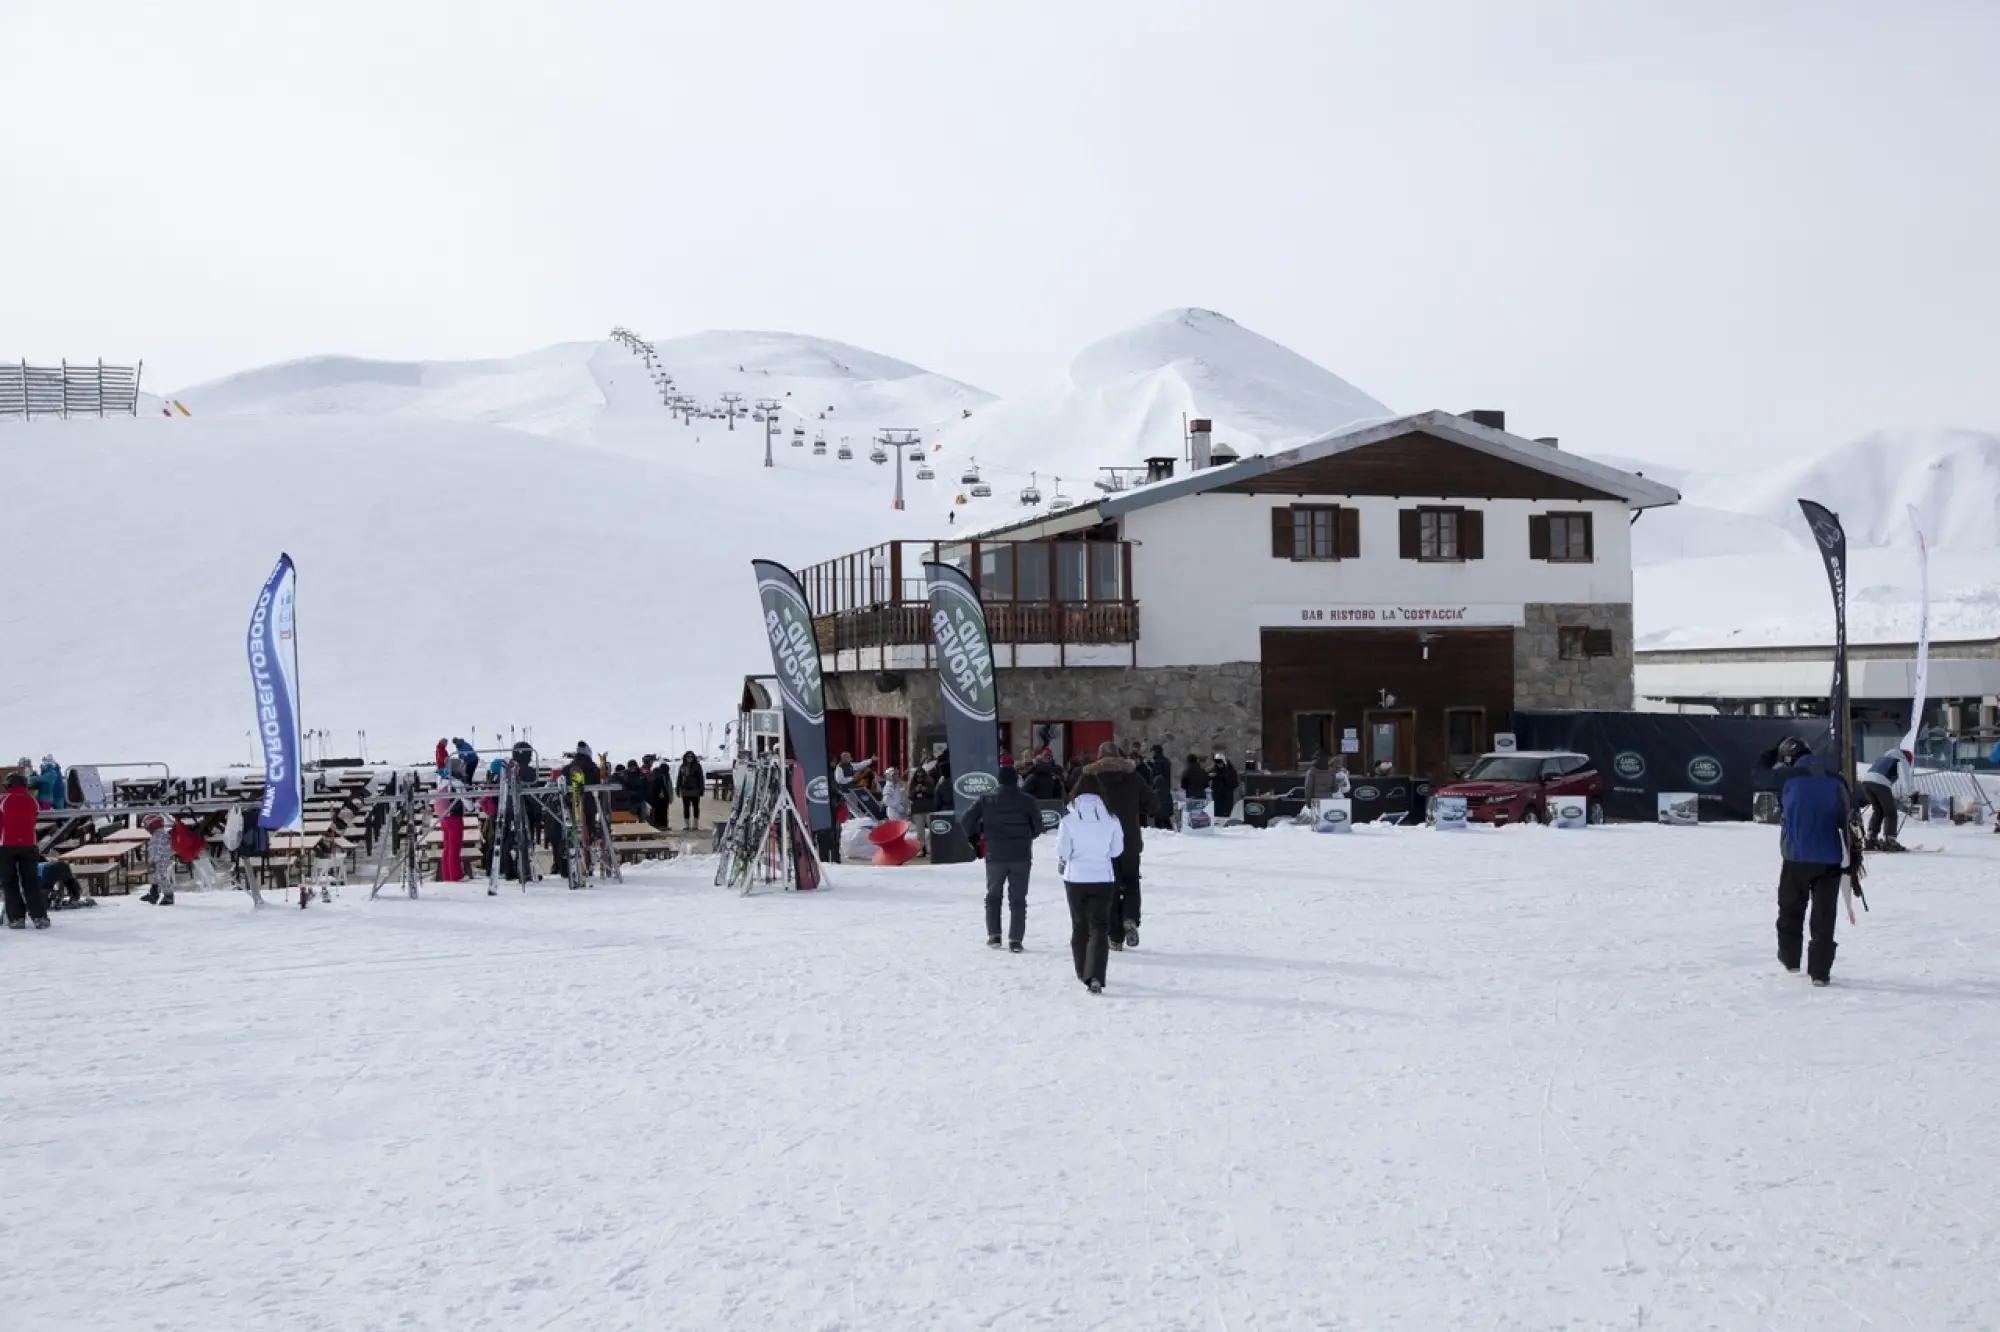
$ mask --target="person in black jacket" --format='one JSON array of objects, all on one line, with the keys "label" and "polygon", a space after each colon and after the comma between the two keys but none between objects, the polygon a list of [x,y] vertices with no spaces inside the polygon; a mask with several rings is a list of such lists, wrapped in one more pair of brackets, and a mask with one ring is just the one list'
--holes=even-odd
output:
[{"label": "person in black jacket", "polygon": [[686,751],[682,758],[678,775],[675,782],[675,788],[681,799],[684,824],[689,831],[696,830],[699,821],[701,801],[706,781],[706,775],[699,761],[692,751]]},{"label": "person in black jacket", "polygon": [[1175,776],[1172,762],[1165,754],[1162,746],[1156,743],[1152,748],[1146,772],[1153,799],[1152,826],[1158,830],[1173,830],[1173,792]]},{"label": "person in black jacket", "polygon": [[1038,753],[1023,780],[1023,786],[1027,794],[1035,799],[1049,801],[1064,799],[1064,790],[1062,773],[1055,763],[1050,750],[1045,748]]},{"label": "person in black jacket", "polygon": [[1000,788],[975,800],[960,820],[967,839],[976,845],[984,837],[987,890],[985,905],[989,949],[1001,947],[1000,914],[1003,889],[1007,897],[1009,909],[1008,945],[1011,952],[1022,953],[1025,928],[1025,906],[1035,840],[1042,831],[1040,809],[1035,800],[1019,788],[1019,775],[1012,766],[1002,766],[998,775]]},{"label": "person in black jacket", "polygon": [[1100,745],[1097,759],[1084,767],[1068,798],[1072,799],[1087,790],[1098,794],[1106,808],[1120,822],[1124,849],[1114,861],[1116,890],[1110,913],[1110,947],[1115,950],[1138,946],[1141,917],[1140,862],[1143,849],[1143,828],[1154,812],[1153,784],[1137,770],[1135,763],[1118,755],[1114,745],[1108,741]]},{"label": "person in black jacket", "polygon": [[676,793],[676,768],[672,761],[663,757],[656,760],[648,774],[647,793],[652,825],[663,831],[669,830]]},{"label": "person in black jacket", "polygon": [[1214,802],[1216,819],[1219,823],[1227,819],[1232,811],[1239,780],[1236,768],[1222,753],[1217,752],[1209,771],[1209,783]]},{"label": "person in black jacket", "polygon": [[1209,778],[1207,770],[1202,766],[1196,755],[1190,753],[1186,757],[1180,778],[1180,785],[1185,798],[1196,799],[1206,796],[1208,792]]}]

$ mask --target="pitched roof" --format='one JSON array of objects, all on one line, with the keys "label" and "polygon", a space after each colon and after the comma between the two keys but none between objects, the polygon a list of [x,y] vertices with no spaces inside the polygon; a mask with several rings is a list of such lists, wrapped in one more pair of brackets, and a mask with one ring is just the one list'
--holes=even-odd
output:
[{"label": "pitched roof", "polygon": [[1452,412],[1434,411],[1382,421],[1363,423],[1269,455],[1258,455],[1110,495],[1093,505],[1105,519],[1182,497],[1205,493],[1415,433],[1426,434],[1506,462],[1529,468],[1621,499],[1629,508],[1642,509],[1679,503],[1679,491],[1659,483],[1539,442],[1477,424]]}]

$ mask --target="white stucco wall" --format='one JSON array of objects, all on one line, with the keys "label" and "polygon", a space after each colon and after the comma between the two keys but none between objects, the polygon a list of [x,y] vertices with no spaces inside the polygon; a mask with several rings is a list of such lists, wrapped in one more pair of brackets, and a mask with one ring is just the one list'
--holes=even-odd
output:
[{"label": "white stucco wall", "polygon": [[[1468,607],[1467,624],[1507,623],[1503,616],[1530,602],[1629,603],[1632,598],[1629,513],[1622,503],[1467,499],[1448,502],[1484,510],[1484,559],[1459,563],[1427,563],[1399,558],[1399,510],[1434,500],[1210,494],[1160,504],[1125,516],[1125,534],[1132,542],[1133,593],[1141,604],[1140,666],[1200,665],[1259,659],[1261,628],[1302,626],[1297,608],[1303,605]],[[1361,511],[1359,559],[1294,563],[1271,555],[1271,509],[1296,503],[1334,503]],[[1551,510],[1592,512],[1595,561],[1588,564],[1549,563],[1528,557],[1528,517]]]}]

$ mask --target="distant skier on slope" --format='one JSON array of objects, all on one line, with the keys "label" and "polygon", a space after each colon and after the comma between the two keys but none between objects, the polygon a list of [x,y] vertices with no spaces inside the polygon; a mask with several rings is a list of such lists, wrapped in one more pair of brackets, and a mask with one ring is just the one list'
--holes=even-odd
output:
[{"label": "distant skier on slope", "polygon": [[1870,817],[1866,841],[1866,849],[1896,852],[1906,850],[1896,839],[1899,805],[1909,795],[1912,755],[1908,750],[1899,748],[1886,753],[1876,760],[1861,778],[1860,793],[1866,802]]},{"label": "distant skier on slope", "polygon": [[[1777,925],[1778,958],[1788,972],[1796,973],[1803,959],[1814,986],[1827,986],[1836,949],[1834,937],[1842,874],[1851,874],[1857,884],[1863,876],[1862,845],[1855,836],[1852,819],[1852,798],[1846,782],[1799,738],[1789,737],[1763,759],[1781,780],[1781,868]],[[1804,951],[1804,931],[1810,907],[1811,952]]]}]

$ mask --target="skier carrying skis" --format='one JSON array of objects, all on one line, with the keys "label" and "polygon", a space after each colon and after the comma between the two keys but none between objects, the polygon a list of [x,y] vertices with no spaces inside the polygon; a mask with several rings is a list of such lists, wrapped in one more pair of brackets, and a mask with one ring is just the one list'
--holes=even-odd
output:
[{"label": "skier carrying skis", "polygon": [[1861,778],[1860,789],[1870,815],[1866,841],[1866,849],[1896,852],[1906,850],[1896,839],[1899,805],[1909,794],[1912,756],[1909,750],[1899,748],[1890,751],[1876,760]]},{"label": "skier carrying skis", "polygon": [[1857,886],[1863,876],[1862,846],[1854,835],[1851,796],[1846,782],[1796,737],[1788,737],[1777,750],[1781,780],[1781,853],[1783,860],[1779,884],[1778,958],[1787,971],[1796,974],[1800,968],[1806,920],[1810,908],[1811,944],[1803,959],[1814,986],[1827,986],[1836,949],[1834,937],[1842,874],[1851,875]]}]

